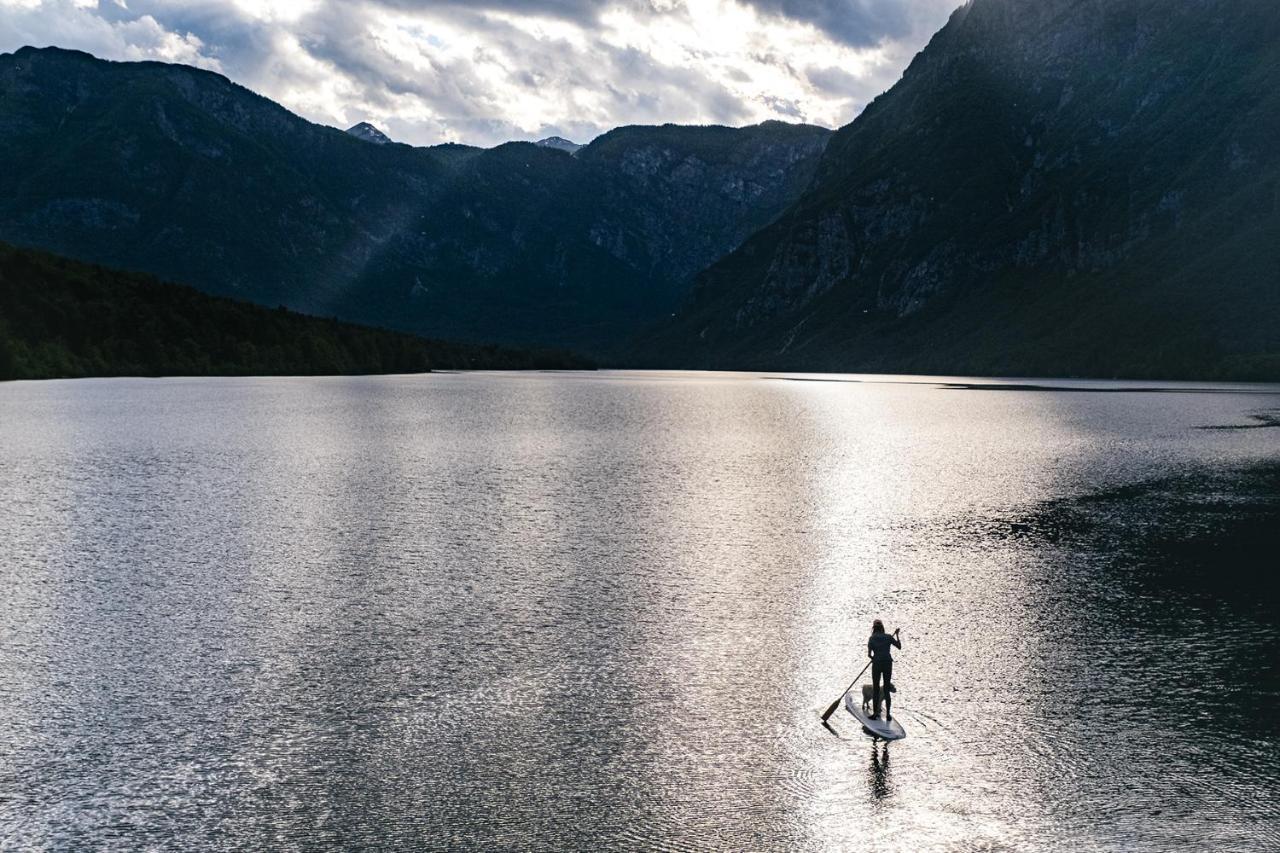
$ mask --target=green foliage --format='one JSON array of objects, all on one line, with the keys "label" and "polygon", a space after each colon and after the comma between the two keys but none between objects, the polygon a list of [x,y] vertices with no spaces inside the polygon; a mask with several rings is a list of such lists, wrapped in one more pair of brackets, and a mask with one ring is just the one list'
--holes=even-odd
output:
[{"label": "green foliage", "polygon": [[0,380],[129,375],[321,375],[425,372],[434,369],[554,369],[590,367],[586,361],[566,353],[524,351],[496,347],[443,342],[274,309],[205,294],[144,275],[123,272],[0,244]]}]

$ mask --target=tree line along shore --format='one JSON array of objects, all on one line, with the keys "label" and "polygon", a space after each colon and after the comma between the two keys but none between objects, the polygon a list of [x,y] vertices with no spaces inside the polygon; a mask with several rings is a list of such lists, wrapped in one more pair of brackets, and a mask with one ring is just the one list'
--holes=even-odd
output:
[{"label": "tree line along shore", "polygon": [[146,275],[86,264],[44,252],[0,244],[0,380],[122,376],[335,375],[413,373],[444,369],[582,369],[594,366],[586,359],[565,351],[525,349],[434,340],[209,295]]}]

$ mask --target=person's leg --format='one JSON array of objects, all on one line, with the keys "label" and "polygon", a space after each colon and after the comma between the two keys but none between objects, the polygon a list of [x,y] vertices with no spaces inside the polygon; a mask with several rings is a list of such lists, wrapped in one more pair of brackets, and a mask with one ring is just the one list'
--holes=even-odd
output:
[{"label": "person's leg", "polygon": [[872,663],[873,699],[873,717],[878,717],[880,712],[881,696],[881,692],[882,664],[878,661]]},{"label": "person's leg", "polygon": [[884,688],[886,715],[886,720],[892,720],[891,711],[892,693],[891,689],[892,681],[892,661],[887,661],[884,666]]}]

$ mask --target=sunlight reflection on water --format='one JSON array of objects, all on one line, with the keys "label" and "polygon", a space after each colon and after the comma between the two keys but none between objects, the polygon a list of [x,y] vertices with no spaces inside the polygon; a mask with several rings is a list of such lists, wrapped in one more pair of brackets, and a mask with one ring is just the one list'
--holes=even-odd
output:
[{"label": "sunlight reflection on water", "polygon": [[[1190,470],[1277,460],[1273,430],[1205,431],[1195,427],[1241,422],[1280,395],[1006,392],[891,383],[803,382],[741,375],[607,373],[583,375],[453,375],[339,379],[105,380],[0,385],[0,530],[5,546],[0,632],[0,843],[14,847],[484,846],[809,849],[1270,847],[1280,842],[1275,682],[1215,665],[1215,638],[1241,659],[1277,659],[1277,613],[1117,580],[1105,554],[1006,535],[1011,523],[1045,501]],[[876,614],[904,630],[895,710],[910,731],[907,741],[875,746],[842,711],[824,731],[816,716],[861,665],[867,626]],[[1207,676],[1238,692],[1252,690],[1262,717],[1204,729],[1215,709],[1187,683]]]}]

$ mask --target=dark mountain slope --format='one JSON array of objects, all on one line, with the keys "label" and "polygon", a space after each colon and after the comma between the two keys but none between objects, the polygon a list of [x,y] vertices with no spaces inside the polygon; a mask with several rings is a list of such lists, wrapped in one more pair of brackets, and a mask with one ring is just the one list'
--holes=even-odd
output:
[{"label": "dark mountain slope", "polygon": [[652,359],[702,366],[1032,374],[1149,375],[1268,375],[1280,365],[1280,135],[1280,6],[1260,0],[974,0],[954,15],[893,88],[831,140],[810,189],[779,219],[704,273],[679,319],[651,341]]},{"label": "dark mountain slope", "polygon": [[666,281],[682,283],[719,258],[769,222],[806,189],[829,134],[815,127],[771,121],[752,127],[623,127],[602,135],[578,153],[578,159],[593,170],[603,194],[596,218],[590,223],[590,238],[636,267],[651,270]]},{"label": "dark mountain slope", "polygon": [[502,329],[501,339],[544,344],[566,341],[603,352],[646,322],[670,312],[684,295],[693,276],[776,216],[806,186],[829,132],[817,128],[770,122],[754,127],[624,127],[604,135],[574,154],[529,143],[511,143],[456,161],[454,177],[435,205],[389,241],[352,290],[353,300],[343,313],[352,314],[360,303],[375,308],[372,317],[389,322],[406,311],[418,320],[415,330],[481,340]]},{"label": "dark mountain slope", "polygon": [[373,249],[420,207],[447,172],[429,153],[402,146],[373,146],[337,130],[311,124],[218,75],[186,67],[153,63],[107,63],[73,51],[24,49],[0,58],[0,156],[7,165],[0,175],[0,237],[111,265],[141,269],[215,292],[317,312],[329,310],[342,286],[364,266]]},{"label": "dark mountain slope", "polygon": [[215,74],[177,65],[105,62],[68,50],[27,48],[0,57],[0,153],[8,167],[0,173],[0,238],[89,260],[150,272],[216,293],[444,337],[605,348],[673,307],[693,275],[782,211],[808,182],[830,131],[771,123],[752,128],[623,128],[574,154],[519,142],[488,150],[449,145],[425,149],[396,144],[374,145],[339,130],[314,125]]},{"label": "dark mountain slope", "polygon": [[312,317],[204,294],[188,287],[161,282],[149,276],[112,270],[0,243],[0,380],[133,375],[313,375],[418,372],[434,369],[580,368],[590,364],[566,353],[536,352],[443,342]]},{"label": "dark mountain slope", "polygon": [[455,162],[456,170],[435,201],[385,244],[351,285],[348,300],[337,309],[344,316],[361,316],[398,326],[398,318],[412,318],[412,329],[428,334],[480,341],[489,335],[502,341],[545,344],[569,340],[597,352],[622,330],[634,329],[637,316],[651,316],[652,289],[663,285],[589,240],[589,227],[597,200],[579,163],[568,153],[528,143],[509,143]]}]

